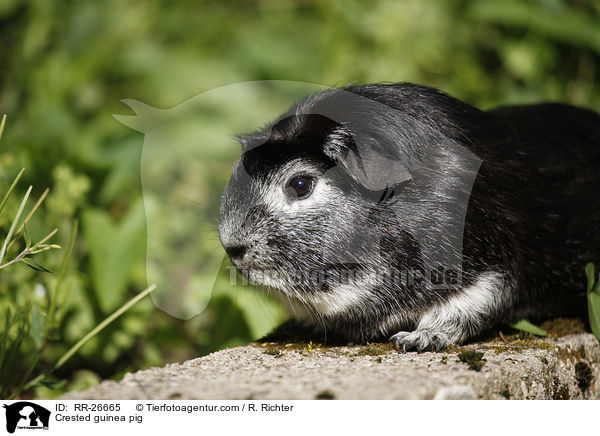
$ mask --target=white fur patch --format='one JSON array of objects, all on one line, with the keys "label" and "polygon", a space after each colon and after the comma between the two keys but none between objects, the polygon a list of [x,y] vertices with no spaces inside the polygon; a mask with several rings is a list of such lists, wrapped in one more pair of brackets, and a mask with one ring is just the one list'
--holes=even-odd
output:
[{"label": "white fur patch", "polygon": [[300,295],[284,291],[288,286],[283,280],[261,275],[260,279],[257,281],[264,285],[270,287],[269,291],[275,297],[293,314],[305,318],[317,318],[321,315],[331,316],[341,314],[352,308],[360,308],[369,303],[369,290],[373,286],[374,280],[374,275],[363,278],[351,283],[338,285],[330,290]]},{"label": "white fur patch", "polygon": [[368,304],[369,291],[373,286],[375,282],[375,276],[371,275],[348,284],[341,284],[326,292],[321,292],[309,295],[307,298],[311,305],[315,308],[318,313],[325,315],[338,315],[352,308],[360,308],[364,305]]},{"label": "white fur patch", "polygon": [[502,274],[494,272],[487,272],[481,274],[473,284],[450,297],[448,301],[425,313],[421,319],[418,327],[425,326],[429,328],[446,326],[447,323],[453,323],[458,319],[475,321],[485,317],[496,308],[501,307],[505,298],[504,286],[504,282]]}]

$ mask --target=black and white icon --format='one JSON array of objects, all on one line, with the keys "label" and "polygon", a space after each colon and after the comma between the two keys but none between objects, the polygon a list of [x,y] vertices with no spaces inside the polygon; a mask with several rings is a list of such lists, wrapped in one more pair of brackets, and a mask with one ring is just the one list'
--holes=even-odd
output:
[{"label": "black and white icon", "polygon": [[48,429],[51,412],[45,408],[34,403],[25,401],[21,401],[8,405],[4,405],[6,417],[6,428],[9,433],[14,433],[16,429]]}]

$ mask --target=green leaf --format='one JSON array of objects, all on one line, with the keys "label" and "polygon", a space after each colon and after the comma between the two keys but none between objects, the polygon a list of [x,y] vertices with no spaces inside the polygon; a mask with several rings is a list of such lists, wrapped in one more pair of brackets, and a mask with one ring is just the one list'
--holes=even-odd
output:
[{"label": "green leaf", "polygon": [[59,389],[65,386],[66,382],[66,380],[60,380],[56,381],[44,380],[45,381],[40,381],[39,384],[49,389],[54,390]]},{"label": "green leaf", "polygon": [[593,292],[588,294],[588,300],[589,320],[592,331],[596,337],[600,342],[600,292]]},{"label": "green leaf", "polygon": [[535,325],[524,319],[522,319],[515,323],[511,324],[512,328],[530,333],[537,336],[547,336],[547,332],[539,327]]},{"label": "green leaf", "polygon": [[30,258],[24,258],[20,260],[31,268],[36,271],[43,272],[52,273],[52,272],[36,261]]},{"label": "green leaf", "polygon": [[594,284],[595,274],[595,268],[593,263],[588,263],[585,267],[585,271],[587,279],[587,293],[591,292]]},{"label": "green leaf", "polygon": [[92,209],[85,211],[82,218],[83,233],[90,253],[91,275],[95,294],[101,309],[104,313],[108,313],[120,304],[125,298],[133,267],[136,262],[142,261],[145,248],[145,234],[146,230],[145,213],[142,202],[138,201],[131,208],[128,214],[119,223],[114,223],[109,214],[102,210]]},{"label": "green leaf", "polygon": [[41,347],[44,340],[45,322],[44,316],[39,309],[38,305],[34,303],[31,313],[31,321],[29,333],[38,349]]},{"label": "green leaf", "polygon": [[599,279],[595,280],[595,269],[593,263],[588,263],[585,268],[587,279],[587,287],[588,311],[590,326],[594,335],[600,341],[600,273],[597,278]]}]

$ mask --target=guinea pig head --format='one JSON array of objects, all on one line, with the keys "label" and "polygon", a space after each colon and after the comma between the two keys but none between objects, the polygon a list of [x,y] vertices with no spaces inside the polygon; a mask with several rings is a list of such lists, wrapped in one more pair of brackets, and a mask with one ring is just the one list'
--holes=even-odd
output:
[{"label": "guinea pig head", "polygon": [[372,150],[364,150],[365,159],[360,153],[351,132],[341,124],[321,114],[294,114],[285,117],[260,133],[241,138],[243,153],[222,196],[219,231],[222,243],[233,264],[253,281],[263,285],[302,293],[319,291],[328,286],[328,276],[341,268],[363,268],[365,262],[374,262],[379,255],[376,240],[377,205],[386,199],[384,191],[387,187],[381,176],[383,171],[392,171],[406,183],[410,177],[406,170],[383,158],[378,165]]}]

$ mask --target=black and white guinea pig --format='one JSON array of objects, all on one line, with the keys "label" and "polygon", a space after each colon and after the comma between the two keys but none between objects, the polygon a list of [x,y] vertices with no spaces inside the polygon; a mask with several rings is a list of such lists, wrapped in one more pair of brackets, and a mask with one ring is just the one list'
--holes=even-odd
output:
[{"label": "black and white guinea pig", "polygon": [[219,228],[221,241],[235,267],[253,283],[264,287],[289,308],[293,315],[350,342],[389,340],[404,350],[438,350],[450,344],[459,344],[503,322],[561,314],[563,302],[585,290],[583,267],[588,262],[600,263],[600,116],[591,111],[561,104],[504,107],[484,112],[432,88],[410,84],[372,85],[330,89],[303,99],[262,130],[240,138],[243,151],[222,197]]}]

